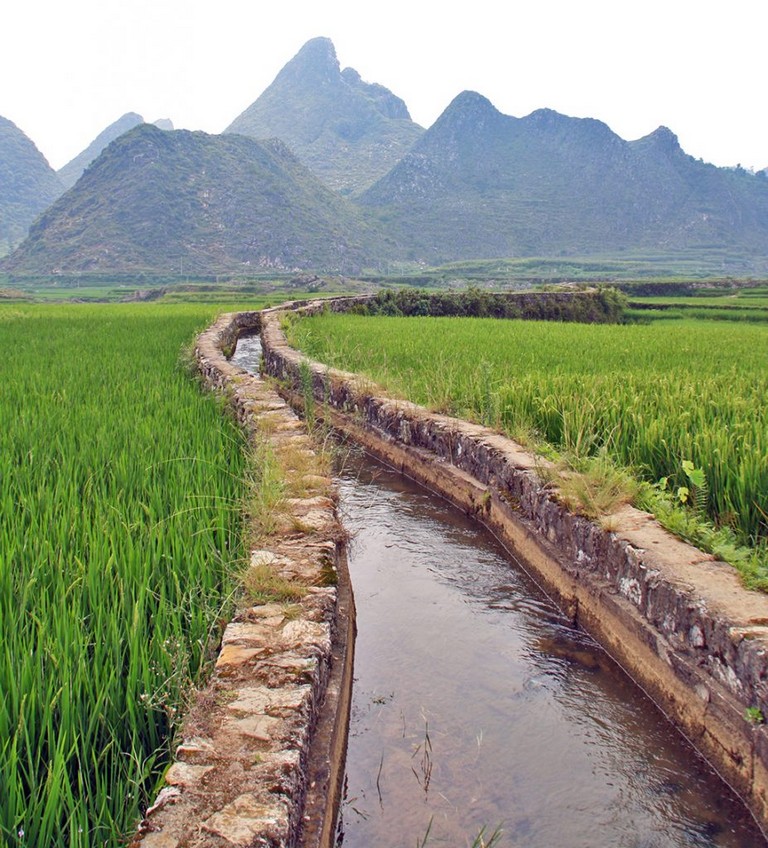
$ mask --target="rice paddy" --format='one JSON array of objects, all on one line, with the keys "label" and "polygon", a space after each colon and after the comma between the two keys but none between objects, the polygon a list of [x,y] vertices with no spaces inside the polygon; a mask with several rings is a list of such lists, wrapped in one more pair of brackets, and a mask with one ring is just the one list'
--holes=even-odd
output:
[{"label": "rice paddy", "polygon": [[[191,688],[207,667],[220,622],[227,616],[244,552],[242,517],[249,461],[243,435],[214,398],[203,393],[179,363],[180,351],[214,316],[214,307],[202,305],[70,306],[0,304],[0,843],[80,848],[124,845],[157,787],[173,746],[173,734]],[[391,390],[439,410],[479,420],[521,438],[549,443],[577,455],[608,454],[650,482],[668,476],[670,492],[688,484],[684,461],[706,472],[705,508],[712,519],[758,545],[768,535],[768,440],[764,399],[768,394],[768,327],[726,322],[660,321],[648,326],[596,326],[476,319],[407,319],[330,315],[295,323],[293,337],[313,358],[365,373]]]},{"label": "rice paddy", "polygon": [[246,458],[244,438],[213,397],[204,394],[178,363],[180,350],[214,315],[210,306],[0,306],[0,840],[4,845],[69,846],[121,845],[133,831],[166,766],[174,729],[188,693],[206,666],[220,620],[229,608],[236,567],[243,562],[241,515]]},{"label": "rice paddy", "polygon": [[[664,482],[667,490],[690,502],[719,527],[730,529],[740,542],[764,547],[768,529],[768,366],[768,326],[722,321],[657,321],[650,325],[592,325],[455,318],[397,318],[327,314],[294,322],[289,331],[292,342],[312,357],[333,366],[363,373],[392,392],[439,411],[479,421],[533,445],[545,443],[576,457],[604,455],[649,483]],[[704,471],[704,483],[695,491],[690,478],[691,469]]]}]

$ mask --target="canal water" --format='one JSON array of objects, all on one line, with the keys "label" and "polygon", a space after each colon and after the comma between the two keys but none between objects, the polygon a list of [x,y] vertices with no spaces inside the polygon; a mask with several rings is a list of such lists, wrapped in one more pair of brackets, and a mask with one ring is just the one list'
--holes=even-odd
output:
[{"label": "canal water", "polygon": [[[354,684],[344,799],[339,822],[338,845],[344,848],[400,848],[404,846],[463,846],[487,844],[533,848],[666,848],[672,846],[750,848],[767,844],[745,808],[643,694],[586,634],[571,626],[528,575],[524,567],[483,528],[443,500],[353,448],[339,475],[342,520],[352,534],[349,563],[357,610]],[[233,361],[253,371],[258,370],[259,345],[241,341]]]}]

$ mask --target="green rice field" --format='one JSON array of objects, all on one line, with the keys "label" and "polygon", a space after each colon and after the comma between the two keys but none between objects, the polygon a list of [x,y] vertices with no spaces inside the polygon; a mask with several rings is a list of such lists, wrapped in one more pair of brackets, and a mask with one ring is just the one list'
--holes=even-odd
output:
[{"label": "green rice field", "polygon": [[764,545],[768,527],[768,326],[724,321],[656,321],[647,325],[593,325],[466,318],[400,318],[326,314],[294,322],[289,329],[291,341],[312,357],[333,366],[365,374],[394,393],[437,410],[485,423],[529,443],[544,442],[578,457],[603,453],[652,484],[665,478],[672,493],[691,485],[682,463],[704,470],[707,483],[697,492],[700,508],[716,525],[731,528],[741,544]]},{"label": "green rice field", "polygon": [[768,323],[768,290],[762,286],[751,286],[732,290],[724,290],[715,294],[713,290],[706,290],[684,296],[650,296],[631,298],[630,303],[629,315],[642,322],[658,319],[667,320],[674,318],[691,318],[699,320],[722,320],[755,323]]},{"label": "green rice field", "polygon": [[172,735],[186,695],[210,660],[211,640],[230,604],[235,570],[243,561],[241,515],[246,456],[243,436],[212,396],[204,394],[179,363],[180,350],[213,318],[214,309],[206,306],[0,306],[0,756],[0,844],[50,846],[118,846],[133,831],[168,761]]}]

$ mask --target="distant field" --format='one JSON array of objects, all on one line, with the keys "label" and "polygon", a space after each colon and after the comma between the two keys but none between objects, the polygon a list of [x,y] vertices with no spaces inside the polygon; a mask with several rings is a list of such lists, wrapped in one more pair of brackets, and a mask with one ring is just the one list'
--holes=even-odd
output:
[{"label": "distant field", "polygon": [[708,291],[686,296],[664,296],[632,297],[629,315],[635,319],[642,321],[687,317],[702,320],[715,320],[744,321],[754,323],[768,323],[768,288],[752,287],[732,291],[724,290],[718,294]]},{"label": "distant field", "polygon": [[[392,263],[388,277],[390,284],[397,281],[416,286],[443,287],[461,281],[483,285],[491,281],[494,287],[513,284],[589,282],[630,284],[636,286],[654,285],[672,290],[690,282],[716,286],[724,282],[751,285],[755,275],[764,279],[768,274],[767,258],[746,257],[741,253],[713,248],[700,250],[669,252],[628,251],[617,254],[557,257],[524,257],[485,260],[481,259],[448,263],[438,267],[426,268],[407,263]],[[382,275],[372,275],[368,278],[382,281]]]},{"label": "distant field", "polygon": [[295,322],[290,329],[292,341],[311,356],[323,362],[370,376],[393,392],[437,410],[481,421],[515,436],[540,440],[582,456],[605,449],[615,460],[651,483],[667,476],[672,487],[687,485],[682,463],[687,459],[707,474],[706,511],[714,521],[734,527],[743,540],[754,542],[768,534],[768,350],[768,326],[728,322],[658,321],[648,325],[608,326],[454,318],[375,318],[329,314]]},{"label": "distant field", "polygon": [[178,365],[180,349],[215,315],[211,308],[183,306],[0,306],[0,710],[0,843],[52,847],[118,846],[135,825],[168,760],[172,732],[186,692],[206,664],[210,638],[229,602],[236,567],[242,561],[241,510],[245,456],[242,433]]},{"label": "distant field", "polygon": [[87,275],[77,279],[56,279],[10,278],[0,272],[0,302],[61,303],[101,303],[147,301],[169,303],[204,303],[217,305],[228,304],[245,309],[252,309],[293,299],[330,295],[336,293],[357,293],[371,289],[372,285],[349,279],[331,275],[320,278],[313,275],[279,274],[237,278],[223,277],[198,280],[164,278],[160,275],[145,279],[140,276],[123,274],[113,279],[92,279]]},{"label": "distant field", "polygon": [[709,307],[719,309],[768,309],[768,294],[752,292],[741,292],[737,294],[725,294],[718,296],[708,295],[704,296],[684,297],[679,296],[669,297],[645,297],[635,299],[649,305],[672,306],[679,306],[689,308],[702,308]]}]

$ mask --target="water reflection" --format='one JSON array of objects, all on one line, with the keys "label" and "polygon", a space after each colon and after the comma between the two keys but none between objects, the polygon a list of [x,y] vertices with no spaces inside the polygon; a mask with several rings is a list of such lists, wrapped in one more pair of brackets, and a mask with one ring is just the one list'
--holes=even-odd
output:
[{"label": "water reflection", "polygon": [[591,639],[572,627],[520,568],[513,567],[496,541],[451,507],[370,460],[363,460],[341,480],[344,521],[355,535],[349,558],[358,613],[354,699],[347,767],[347,795],[342,815],[340,843],[346,848],[415,845],[428,834],[427,845],[469,845],[483,826],[487,837],[499,824],[504,828],[498,846],[665,848],[669,846],[762,846],[766,844],[746,811],[642,694]]}]

